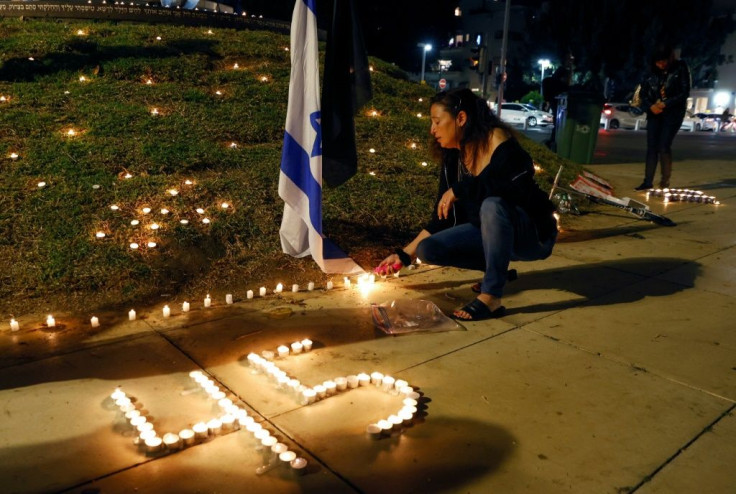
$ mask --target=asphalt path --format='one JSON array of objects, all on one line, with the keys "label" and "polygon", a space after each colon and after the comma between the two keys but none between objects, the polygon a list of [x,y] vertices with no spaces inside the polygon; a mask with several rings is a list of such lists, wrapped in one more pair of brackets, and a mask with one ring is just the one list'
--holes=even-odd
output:
[{"label": "asphalt path", "polygon": [[[736,160],[736,133],[724,132],[717,133],[700,131],[692,132],[680,131],[673,141],[673,158],[675,162],[679,160]],[[643,163],[646,150],[646,130],[640,131],[619,129],[606,131],[601,129],[598,134],[593,159],[593,164]],[[549,139],[551,128],[536,127],[525,130],[517,129],[536,142],[542,142]]]}]

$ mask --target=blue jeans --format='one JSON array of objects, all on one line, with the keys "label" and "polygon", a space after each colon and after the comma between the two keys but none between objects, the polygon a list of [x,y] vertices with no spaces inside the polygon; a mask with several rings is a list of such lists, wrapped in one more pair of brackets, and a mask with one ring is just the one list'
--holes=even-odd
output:
[{"label": "blue jeans", "polygon": [[467,223],[438,232],[420,242],[417,249],[417,255],[424,263],[485,271],[481,284],[481,293],[502,297],[510,261],[528,261],[544,259],[551,254],[556,238],[556,233],[551,238],[540,243],[535,225],[524,210],[498,197],[489,197],[483,201],[480,211],[480,227]]}]

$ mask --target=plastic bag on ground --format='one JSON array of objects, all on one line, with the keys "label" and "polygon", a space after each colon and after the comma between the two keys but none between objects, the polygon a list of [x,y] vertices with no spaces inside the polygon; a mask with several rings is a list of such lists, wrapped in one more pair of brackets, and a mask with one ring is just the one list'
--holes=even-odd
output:
[{"label": "plastic bag on ground", "polygon": [[415,332],[435,332],[461,330],[465,330],[465,328],[452,319],[443,314],[441,310],[433,303],[425,300],[411,299],[401,299],[379,304],[372,304],[371,309],[373,319],[375,326],[388,334],[401,334]]}]

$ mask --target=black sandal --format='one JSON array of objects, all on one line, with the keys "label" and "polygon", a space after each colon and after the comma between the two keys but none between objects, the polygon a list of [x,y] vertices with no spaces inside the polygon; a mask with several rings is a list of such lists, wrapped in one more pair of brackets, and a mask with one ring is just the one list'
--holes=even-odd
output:
[{"label": "black sandal", "polygon": [[459,317],[453,313],[452,317],[457,320],[462,321],[477,321],[489,319],[499,318],[504,316],[506,311],[504,306],[501,306],[495,310],[491,311],[487,305],[480,300],[476,298],[460,309],[470,315],[470,318]]}]

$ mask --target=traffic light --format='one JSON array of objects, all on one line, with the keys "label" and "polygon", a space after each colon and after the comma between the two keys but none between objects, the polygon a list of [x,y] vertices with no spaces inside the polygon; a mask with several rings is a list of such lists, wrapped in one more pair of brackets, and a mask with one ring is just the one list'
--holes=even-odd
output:
[{"label": "traffic light", "polygon": [[471,52],[470,63],[471,68],[480,72],[484,71],[487,63],[486,48],[484,45],[479,47],[471,48]]}]

